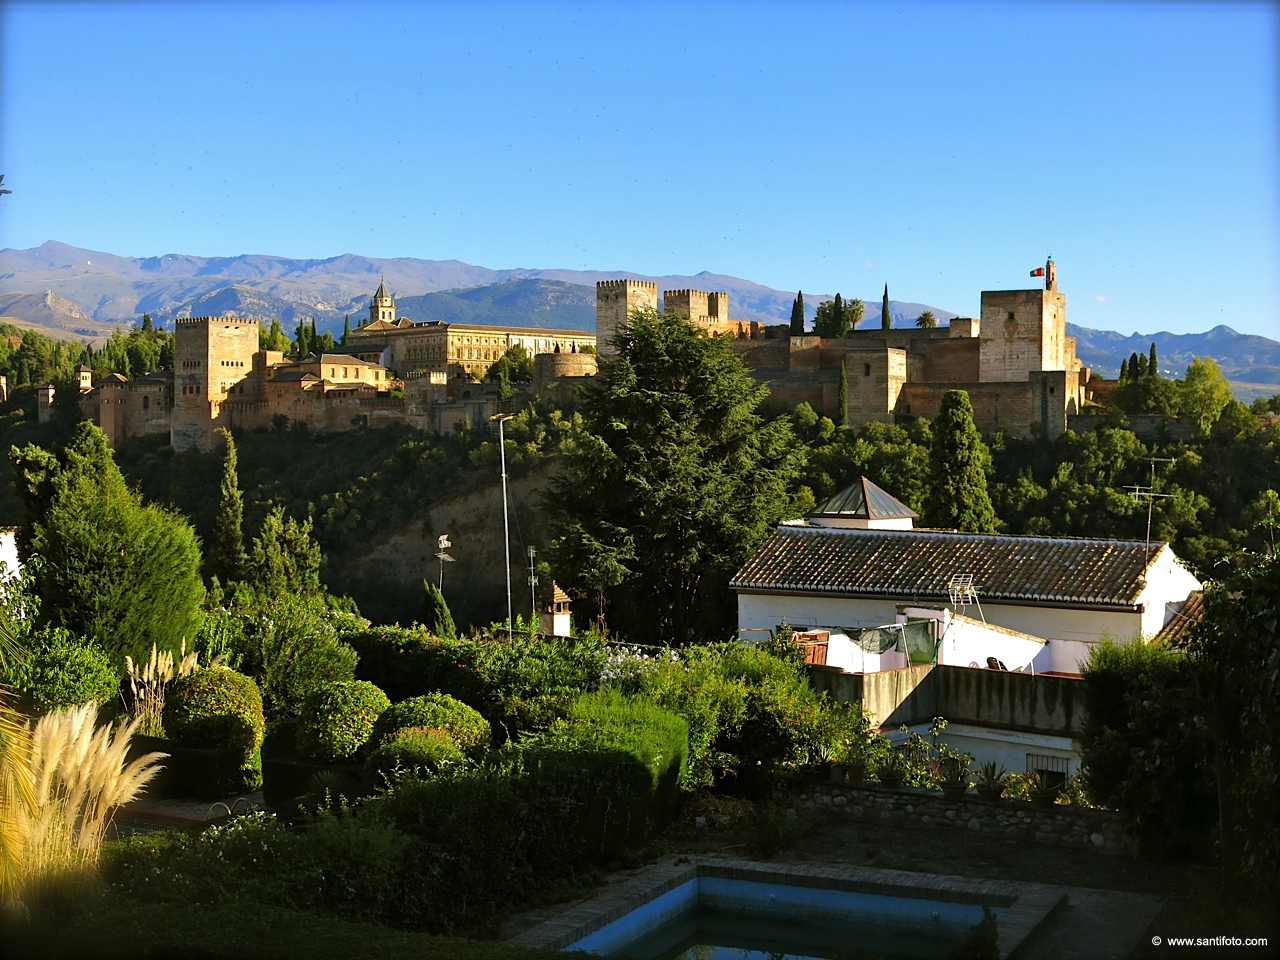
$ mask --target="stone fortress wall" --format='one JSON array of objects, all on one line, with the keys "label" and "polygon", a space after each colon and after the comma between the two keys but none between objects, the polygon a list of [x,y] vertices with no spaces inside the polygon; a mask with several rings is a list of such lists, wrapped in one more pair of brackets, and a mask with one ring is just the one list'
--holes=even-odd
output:
[{"label": "stone fortress wall", "polygon": [[[115,375],[93,388],[82,375],[81,407],[115,443],[134,435],[168,432],[175,449],[210,449],[217,427],[259,428],[299,422],[316,432],[329,432],[396,421],[445,432],[464,421],[478,427],[497,410],[494,391],[476,379],[509,348],[519,343],[534,356],[534,391],[566,398],[598,372],[593,346],[606,358],[616,352],[613,341],[636,310],[657,310],[660,292],[654,282],[622,279],[597,282],[597,333],[396,320],[393,300],[382,283],[370,304],[370,317],[336,353],[289,362],[280,352],[258,351],[258,321],[220,317],[180,318],[175,331],[175,368],[126,381]],[[1055,265],[1047,263],[1045,289],[982,292],[980,318],[954,318],[946,328],[855,329],[842,339],[790,335],[788,326],[731,319],[728,293],[687,289],[663,291],[664,309],[687,317],[709,335],[726,336],[755,379],[769,386],[773,400],[792,405],[805,402],[835,420],[842,370],[848,386],[846,416],[850,426],[905,417],[935,417],[947,390],[967,390],[981,431],[1058,437],[1087,402],[1089,373],[1075,356],[1075,340],[1065,335],[1066,297],[1057,290]],[[47,386],[40,395],[40,416],[47,416],[54,390]],[[390,394],[403,386],[404,397]]]}]

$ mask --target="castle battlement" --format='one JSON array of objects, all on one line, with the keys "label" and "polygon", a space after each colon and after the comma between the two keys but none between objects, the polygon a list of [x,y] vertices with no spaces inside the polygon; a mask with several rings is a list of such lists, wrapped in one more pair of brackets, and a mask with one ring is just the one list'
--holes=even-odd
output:
[{"label": "castle battlement", "polygon": [[212,323],[219,323],[243,325],[259,325],[259,320],[251,319],[230,317],[204,316],[202,317],[178,318],[174,321],[176,326],[183,326],[206,325]]},{"label": "castle battlement", "polygon": [[631,279],[617,279],[613,280],[607,280],[597,281],[597,290],[620,291],[629,287],[646,288],[653,290],[656,295],[657,287],[656,282]]}]

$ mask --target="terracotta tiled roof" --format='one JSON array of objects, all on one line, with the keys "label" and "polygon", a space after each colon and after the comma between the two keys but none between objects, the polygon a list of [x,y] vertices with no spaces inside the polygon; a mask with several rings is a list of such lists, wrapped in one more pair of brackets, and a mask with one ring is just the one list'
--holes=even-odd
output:
[{"label": "terracotta tiled roof", "polygon": [[1186,642],[1190,630],[1194,624],[1203,618],[1204,612],[1203,592],[1195,591],[1189,595],[1184,605],[1159,632],[1154,639],[1176,646]]},{"label": "terracotta tiled roof", "polygon": [[772,534],[730,581],[734,590],[809,593],[946,601],[952,576],[970,573],[982,599],[1072,604],[1132,607],[1146,586],[1145,572],[1166,544],[1159,542],[1127,541],[970,534],[938,531],[854,530],[784,525]]}]

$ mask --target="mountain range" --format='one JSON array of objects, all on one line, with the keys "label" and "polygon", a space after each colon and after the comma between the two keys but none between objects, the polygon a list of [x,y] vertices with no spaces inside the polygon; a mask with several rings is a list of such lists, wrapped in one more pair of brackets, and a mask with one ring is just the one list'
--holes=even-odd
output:
[{"label": "mountain range", "polygon": [[[521,268],[497,270],[452,260],[380,259],[348,254],[326,259],[296,259],[264,255],[209,257],[173,254],[144,258],[125,257],[51,241],[33,249],[0,249],[0,320],[56,336],[97,341],[131,325],[146,311],[162,327],[183,316],[230,315],[281,320],[287,329],[312,317],[320,330],[340,331],[346,316],[362,322],[379,279],[384,279],[396,298],[397,313],[412,319],[594,330],[596,281],[627,278],[657,282],[659,290],[687,288],[728,291],[732,317],[775,324],[788,322],[795,292],[776,290],[749,280],[713,273],[655,276],[627,272]],[[1177,377],[1193,356],[1213,355],[1242,399],[1280,392],[1280,342],[1218,326],[1203,334],[1123,334],[1068,325],[1082,360],[1101,375],[1114,377],[1123,359],[1156,343],[1162,373]],[[893,326],[909,326],[926,309],[944,323],[958,315],[934,305],[890,300]],[[868,325],[878,321],[880,295],[865,298]],[[818,304],[832,294],[806,294],[806,314],[811,322]]]}]

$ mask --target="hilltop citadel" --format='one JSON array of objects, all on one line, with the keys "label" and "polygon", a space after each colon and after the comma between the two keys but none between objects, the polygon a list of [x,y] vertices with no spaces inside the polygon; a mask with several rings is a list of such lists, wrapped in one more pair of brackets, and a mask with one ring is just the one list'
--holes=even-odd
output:
[{"label": "hilltop citadel", "polygon": [[[259,349],[259,321],[227,317],[182,318],[175,325],[175,370],[153,372],[129,381],[116,373],[95,385],[87,367],[78,369],[81,410],[104,430],[113,445],[136,435],[168,433],[175,449],[209,449],[218,427],[253,429],[299,424],[318,434],[400,421],[443,433],[464,422],[477,426],[498,410],[497,388],[479,381],[490,365],[517,345],[534,357],[533,391],[540,394],[571,388],[597,373],[597,352],[607,358],[615,352],[613,341],[634,311],[660,307],[656,283],[624,279],[597,282],[596,332],[414,321],[396,315],[393,297],[381,282],[370,303],[368,321],[350,333],[347,344],[327,353],[289,360],[281,352]],[[806,401],[819,412],[836,419],[842,372],[848,388],[846,422],[851,426],[909,416],[933,418],[947,389],[967,390],[980,430],[1059,436],[1088,400],[1090,374],[1076,356],[1074,339],[1065,335],[1066,307],[1052,260],[1046,264],[1044,289],[982,292],[980,317],[957,318],[940,328],[856,329],[841,339],[791,334],[788,326],[731,319],[728,293],[684,289],[663,291],[661,307],[686,317],[709,335],[727,337],[754,377],[769,386],[773,397],[791,405]],[[42,419],[52,410],[54,387],[41,387],[38,406]]]}]

